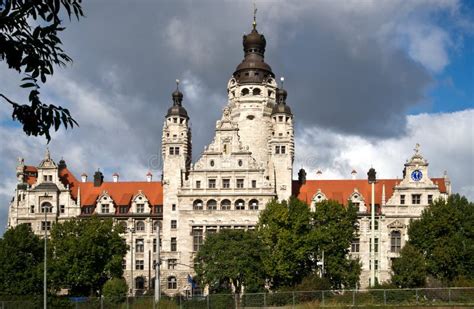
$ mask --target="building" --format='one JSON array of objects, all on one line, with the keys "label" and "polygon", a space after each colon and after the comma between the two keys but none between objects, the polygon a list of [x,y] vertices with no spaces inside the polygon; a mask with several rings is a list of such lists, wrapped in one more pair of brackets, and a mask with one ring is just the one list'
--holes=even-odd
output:
[{"label": "building", "polygon": [[[363,288],[369,284],[370,255],[369,248],[370,187],[366,179],[357,179],[355,170],[351,180],[306,180],[306,171],[300,170],[298,180],[293,180],[294,140],[293,114],[286,102],[287,92],[277,84],[273,71],[264,59],[266,43],[264,35],[258,33],[255,21],[251,32],[243,37],[244,57],[227,84],[228,100],[220,120],[216,121],[215,136],[196,162],[192,163],[192,148],[189,116],[183,104],[183,96],[178,87],[172,94],[172,105],[165,116],[162,134],[162,147],[163,167],[162,181],[154,181],[151,172],[144,176],[144,182],[121,181],[118,174],[112,175],[112,182],[107,182],[100,171],[96,171],[91,182],[84,173],[79,181],[69,170],[63,159],[57,165],[47,151],[44,159],[37,167],[25,165],[24,160],[20,158],[16,169],[18,182],[9,210],[9,228],[22,223],[30,224],[34,232],[41,235],[51,227],[52,222],[59,222],[71,218],[95,215],[112,218],[127,228],[124,237],[131,248],[124,261],[124,274],[134,295],[154,287],[154,259],[159,242],[162,261],[161,270],[161,288],[166,294],[189,293],[191,288],[187,278],[193,271],[193,259],[206,234],[217,232],[222,229],[254,229],[260,212],[271,199],[284,200],[293,195],[306,202],[314,208],[320,200],[333,199],[345,204],[351,201],[359,206],[359,234],[352,245],[351,256],[360,257],[364,265],[360,283]],[[390,264],[406,241],[408,221],[419,217],[423,209],[435,199],[450,195],[450,183],[447,176],[432,179],[428,177],[428,164],[416,147],[414,156],[405,163],[403,179],[379,179],[375,185],[377,216],[375,228],[376,277],[380,282],[389,279]],[[156,235],[160,225],[160,240]]]}]

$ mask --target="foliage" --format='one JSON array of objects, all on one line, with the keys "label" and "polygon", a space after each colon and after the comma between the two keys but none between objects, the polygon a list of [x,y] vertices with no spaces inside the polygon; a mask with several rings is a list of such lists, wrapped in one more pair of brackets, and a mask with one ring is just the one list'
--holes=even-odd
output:
[{"label": "foliage", "polygon": [[270,283],[272,288],[277,289],[284,286],[293,286],[298,283],[307,275],[312,271],[314,262],[312,258],[314,252],[316,252],[317,244],[310,241],[309,237],[311,230],[309,207],[304,203],[292,197],[289,202],[284,201],[280,203],[274,200],[267,204],[266,208],[260,214],[257,230],[262,240],[264,246],[268,249],[269,254],[264,261],[265,271],[269,277]]},{"label": "foliage", "polygon": [[32,231],[30,226],[26,224],[21,224],[13,228],[7,230],[0,241],[0,295],[30,295],[41,294],[43,287],[43,283],[42,279],[44,252],[43,242]]},{"label": "foliage", "polygon": [[450,284],[459,277],[467,279],[474,279],[474,203],[470,202],[464,197],[455,194],[450,196],[447,200],[439,199],[422,212],[421,219],[411,222],[408,230],[409,238],[409,244],[413,245],[425,257],[428,274],[442,281],[446,284]]},{"label": "foliage", "polygon": [[128,290],[128,286],[124,279],[122,278],[110,278],[104,285],[102,291],[103,296],[109,301],[116,304],[119,303],[124,302],[126,298]]},{"label": "foliage", "polygon": [[391,280],[394,285],[401,288],[407,288],[422,287],[425,285],[426,281],[427,272],[425,259],[422,253],[416,249],[413,245],[408,244],[403,247],[400,253],[400,257],[394,260],[392,266],[393,275]]},{"label": "foliage", "polygon": [[113,226],[112,219],[102,220],[96,217],[88,219],[75,219],[53,225],[51,233],[51,247],[54,257],[51,267],[52,271],[51,276],[56,287],[69,287],[71,295],[90,295],[100,290],[105,282],[110,278],[121,278],[123,273],[122,266],[122,261],[127,251],[127,246],[124,239],[119,235],[123,231],[123,227],[119,225]]},{"label": "foliage", "polygon": [[240,293],[243,285],[247,292],[253,292],[262,288],[264,284],[264,277],[262,261],[264,255],[261,242],[256,233],[252,231],[234,230],[223,230],[218,233],[208,235],[204,243],[200,248],[195,259],[198,264],[195,269],[200,282],[204,285],[209,284],[210,288],[212,292],[222,292],[222,288],[227,288],[233,285],[236,293]]},{"label": "foliage", "polygon": [[28,135],[44,135],[50,141],[50,129],[58,130],[61,124],[65,127],[77,125],[76,121],[72,118],[68,110],[59,106],[47,105],[40,101],[39,83],[45,83],[48,76],[52,76],[54,72],[54,66],[64,66],[72,60],[61,47],[62,43],[57,34],[65,29],[62,23],[62,17],[66,13],[70,20],[73,15],[78,19],[83,16],[81,0],[5,0],[0,8],[0,61],[6,61],[8,68],[24,74],[22,88],[31,89],[28,98],[31,104],[20,104],[13,101],[3,94],[0,95],[4,100],[12,105],[13,109],[12,117],[23,125],[24,132]]},{"label": "foliage", "polygon": [[350,288],[354,288],[358,282],[361,270],[361,266],[358,260],[349,259],[349,249],[356,232],[357,226],[357,208],[350,204],[347,208],[335,201],[330,200],[326,200],[317,204],[315,211],[312,215],[313,227],[311,235],[311,242],[318,244],[318,255],[320,259],[324,250],[324,277],[328,279],[333,289]]}]

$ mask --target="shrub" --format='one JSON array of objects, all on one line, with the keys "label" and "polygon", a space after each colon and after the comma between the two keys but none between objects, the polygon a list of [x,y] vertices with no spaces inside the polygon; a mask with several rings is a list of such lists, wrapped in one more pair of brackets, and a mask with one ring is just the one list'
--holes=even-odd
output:
[{"label": "shrub", "polygon": [[128,289],[128,288],[127,284],[123,278],[113,278],[111,279],[110,279],[104,284],[103,289],[103,294],[106,300],[116,304],[120,303],[125,301]]}]

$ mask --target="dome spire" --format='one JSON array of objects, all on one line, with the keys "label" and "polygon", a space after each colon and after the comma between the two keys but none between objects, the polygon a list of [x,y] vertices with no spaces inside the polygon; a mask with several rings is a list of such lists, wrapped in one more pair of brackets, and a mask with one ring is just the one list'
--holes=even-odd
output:
[{"label": "dome spire", "polygon": [[176,89],[172,94],[173,106],[168,109],[168,112],[166,117],[173,116],[180,116],[185,118],[188,119],[187,110],[182,106],[183,96],[184,98],[183,93],[179,90],[179,86],[180,80],[176,78]]},{"label": "dome spire", "polygon": [[253,20],[253,30],[257,31],[256,30],[257,23],[256,20],[256,16],[257,10],[256,3],[254,0],[253,5],[254,9]]}]

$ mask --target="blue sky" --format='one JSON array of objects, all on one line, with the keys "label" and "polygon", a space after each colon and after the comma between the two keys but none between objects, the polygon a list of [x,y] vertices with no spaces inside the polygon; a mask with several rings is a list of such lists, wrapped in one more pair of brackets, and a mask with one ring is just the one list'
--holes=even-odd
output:
[{"label": "blue sky", "polygon": [[[474,1],[416,0],[365,1],[290,0],[286,1],[258,1],[257,26],[267,39],[266,59],[277,77],[284,76],[289,105],[296,117],[296,151],[295,170],[305,166],[310,179],[319,168],[325,178],[348,178],[353,168],[362,176],[373,165],[381,177],[400,177],[404,161],[411,156],[415,144],[420,143],[422,152],[430,163],[430,176],[440,177],[446,169],[456,191],[474,200],[474,59]],[[253,1],[141,1],[137,2],[97,0],[84,2],[85,20],[69,22],[62,36],[65,49],[75,61],[71,66],[56,70],[55,76],[41,89],[45,101],[68,108],[80,124],[78,129],[56,132],[49,146],[56,162],[63,157],[76,176],[86,171],[90,176],[98,168],[105,172],[105,178],[110,180],[112,173],[118,172],[123,180],[141,180],[150,169],[159,178],[159,159],[162,122],[175,88],[175,78],[180,79],[186,107],[192,122],[194,160],[199,156],[204,146],[210,143],[215,125],[226,103],[226,83],[242,58],[242,34],[251,30]],[[27,164],[37,165],[43,156],[46,146],[45,138],[26,137],[17,124],[11,122],[11,111],[8,105],[0,105],[0,232],[6,224],[9,201],[14,193],[16,157],[24,157]],[[0,64],[1,91],[19,102],[26,98],[19,89],[20,76]]]}]

